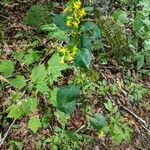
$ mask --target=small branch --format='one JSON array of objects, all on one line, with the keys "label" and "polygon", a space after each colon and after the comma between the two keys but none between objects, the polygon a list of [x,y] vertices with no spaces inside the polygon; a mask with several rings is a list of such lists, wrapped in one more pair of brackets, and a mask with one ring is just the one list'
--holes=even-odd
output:
[{"label": "small branch", "polygon": [[16,120],[12,120],[14,121],[12,122],[4,136],[0,141],[0,147],[1,147],[7,137],[9,133],[9,132],[14,124]]},{"label": "small branch", "polygon": [[81,126],[78,130],[77,129],[75,133],[77,133],[85,127],[87,125],[85,125]]},{"label": "small branch", "polygon": [[130,110],[124,106],[122,105],[121,107],[126,111],[133,115],[136,119],[142,123],[144,125],[142,126],[150,135],[150,130],[148,129],[148,125],[146,123],[146,121],[145,121],[134,113]]}]

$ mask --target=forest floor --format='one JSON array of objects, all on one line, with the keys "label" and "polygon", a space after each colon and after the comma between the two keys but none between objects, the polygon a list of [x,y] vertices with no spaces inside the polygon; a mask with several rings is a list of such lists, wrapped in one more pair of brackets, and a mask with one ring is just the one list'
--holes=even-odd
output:
[{"label": "forest floor", "polygon": [[[118,83],[120,87],[119,88],[120,91],[115,96],[110,94],[103,96],[97,94],[97,89],[95,89],[95,92],[87,98],[87,102],[90,105],[94,105],[94,112],[107,113],[104,106],[105,101],[105,97],[110,98],[113,102],[119,109],[122,116],[124,116],[134,131],[131,136],[131,140],[128,144],[124,142],[118,146],[112,147],[111,141],[109,135],[104,138],[99,138],[95,131],[89,131],[83,128],[87,125],[87,119],[82,109],[79,105],[75,111],[71,116],[67,124],[67,128],[73,130],[78,130],[85,134],[93,137],[95,142],[91,145],[85,140],[80,149],[99,150],[150,150],[150,133],[148,133],[150,128],[150,92],[144,97],[140,103],[132,101],[128,96],[128,92],[125,87],[125,78],[129,72],[131,79],[132,77],[132,82],[140,84],[141,82],[150,91],[150,76],[146,75],[139,78],[139,75],[134,67],[127,69],[128,71],[121,70],[119,65],[113,58],[109,58],[107,64],[103,65],[98,63],[97,52],[93,56],[92,66],[100,75],[100,79],[106,80],[108,84],[114,82]],[[18,39],[16,38],[17,34],[23,31],[31,34],[35,32],[33,28],[23,24],[22,20],[25,15],[27,11],[31,6],[37,2],[37,0],[29,1],[9,3],[5,5],[0,2],[0,21],[4,23],[4,27],[0,27],[0,32],[4,31],[5,35],[3,40],[4,42],[0,42],[0,49],[2,52],[0,58],[1,60],[6,59],[11,59],[12,50],[21,51],[23,46],[28,43],[28,39],[24,38]],[[53,118],[50,120],[48,128],[39,129],[38,133],[34,134],[28,129],[26,121],[27,121],[27,116],[21,119],[17,119],[16,124],[10,131],[7,137],[2,146],[1,150],[8,150],[10,146],[10,141],[20,141],[24,146],[23,150],[36,150],[36,144],[39,139],[43,137],[50,137],[53,133],[52,126],[57,125],[59,126],[59,122]],[[4,127],[1,123],[0,137],[0,141],[4,135],[12,122],[12,121],[6,118],[7,114],[4,113],[6,110],[7,102],[9,103],[10,98],[10,94],[14,89],[7,85],[0,93],[0,112],[5,114],[1,119],[2,124],[2,120],[6,123]],[[74,74],[72,70],[68,70],[58,82],[56,85],[65,85],[70,79],[74,78]],[[43,116],[42,108],[45,104],[42,99],[39,107],[37,112],[39,116]],[[61,3],[54,11],[59,12],[61,9]],[[41,48],[41,45],[38,47]]]}]

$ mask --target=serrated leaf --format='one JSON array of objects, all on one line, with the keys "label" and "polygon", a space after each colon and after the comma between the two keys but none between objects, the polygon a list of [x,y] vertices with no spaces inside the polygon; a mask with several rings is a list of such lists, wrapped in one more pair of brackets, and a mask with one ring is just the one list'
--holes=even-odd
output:
[{"label": "serrated leaf", "polygon": [[33,63],[39,59],[39,57],[38,53],[34,50],[30,49],[28,52],[28,54],[26,54],[24,58],[21,62],[26,65],[28,66],[29,65]]},{"label": "serrated leaf", "polygon": [[21,117],[22,116],[22,112],[20,108],[18,107],[20,106],[15,105],[11,105],[13,106],[10,106],[8,110],[9,110],[8,117],[11,118],[17,119]]},{"label": "serrated leaf", "polygon": [[49,99],[50,103],[51,103],[55,106],[57,106],[57,96],[58,88],[53,89],[50,93],[50,98]]},{"label": "serrated leaf", "polygon": [[50,75],[50,79],[49,80],[51,85],[53,82],[53,81],[57,81],[58,77],[61,77],[62,76],[61,71],[65,70],[69,67],[68,66],[67,64],[62,64],[60,63],[61,59],[61,58],[58,53],[56,53],[52,56],[53,57],[49,59],[48,64],[48,74]]},{"label": "serrated leaf", "polygon": [[25,114],[28,114],[35,111],[37,108],[37,99],[36,99],[32,97],[28,97],[22,100],[22,106],[21,104],[22,109]]},{"label": "serrated leaf", "polygon": [[42,64],[36,67],[32,70],[31,79],[31,81],[36,83],[41,82],[42,82],[46,79],[47,75],[47,72],[45,67],[44,64]]},{"label": "serrated leaf", "polygon": [[6,77],[7,77],[11,76],[14,71],[14,65],[12,61],[10,60],[2,60],[0,63],[0,72],[2,72],[5,78]]},{"label": "serrated leaf", "polygon": [[66,32],[61,30],[54,24],[46,24],[42,26],[41,29],[43,31],[49,32],[48,33],[48,37],[49,39],[53,39],[57,40],[64,41],[68,42],[69,40],[69,38]]},{"label": "serrated leaf", "polygon": [[48,87],[46,82],[41,82],[36,85],[36,89],[42,93],[45,93],[49,91],[50,90],[49,87]]},{"label": "serrated leaf", "polygon": [[58,89],[57,96],[57,105],[58,109],[66,113],[72,113],[74,111],[75,107],[75,105],[76,101],[80,94],[80,90],[78,86],[74,85],[68,85],[70,86],[65,86]]},{"label": "serrated leaf", "polygon": [[90,118],[91,125],[96,129],[99,130],[102,128],[107,126],[108,124],[106,120],[105,116],[99,113],[97,113],[93,115],[94,116]]},{"label": "serrated leaf", "polygon": [[81,49],[77,54],[75,58],[75,64],[80,67],[85,69],[89,69],[91,64],[92,58],[90,51],[87,49]]},{"label": "serrated leaf", "polygon": [[10,80],[10,82],[12,85],[13,86],[16,88],[21,89],[26,85],[24,76],[19,75],[17,76],[15,77],[17,78]]},{"label": "serrated leaf", "polygon": [[41,126],[41,122],[38,116],[34,116],[36,117],[32,117],[29,121],[28,124],[28,128],[30,128],[35,134],[37,131]]}]

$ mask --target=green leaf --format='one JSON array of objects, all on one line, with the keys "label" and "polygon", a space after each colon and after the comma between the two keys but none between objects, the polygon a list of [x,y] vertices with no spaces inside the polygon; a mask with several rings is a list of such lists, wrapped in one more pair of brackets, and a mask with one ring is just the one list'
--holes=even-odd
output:
[{"label": "green leaf", "polygon": [[144,39],[144,48],[146,51],[150,50],[150,39],[146,39],[145,41]]},{"label": "green leaf", "polygon": [[126,11],[120,10],[116,11],[115,11],[112,16],[116,21],[123,23],[128,23],[128,19]]},{"label": "green leaf", "polygon": [[50,13],[46,5],[36,4],[37,5],[33,5],[28,11],[24,19],[24,21],[27,25],[38,28],[42,26],[44,24],[49,23],[51,19],[50,17]]},{"label": "green leaf", "polygon": [[28,97],[22,100],[22,106],[21,104],[22,109],[25,114],[28,114],[35,111],[37,108],[37,99],[36,99],[32,97]]},{"label": "green leaf", "polygon": [[39,55],[38,54],[35,50],[31,49],[28,51],[28,54],[26,54],[23,60],[21,60],[22,63],[28,66],[29,65],[33,63],[39,59]]},{"label": "green leaf", "polygon": [[103,116],[103,115],[99,113],[95,113],[93,116],[93,117],[90,118],[91,125],[96,129],[99,130],[102,128],[107,126],[108,124],[106,120],[105,116]]},{"label": "green leaf", "polygon": [[99,28],[95,23],[91,22],[87,22],[85,23],[81,26],[81,27],[80,31],[85,33],[86,32],[92,40],[96,40],[101,38],[101,32]]},{"label": "green leaf", "polygon": [[68,27],[66,25],[66,21],[65,23],[67,15],[64,13],[60,13],[62,14],[55,15],[55,17],[53,19],[54,22],[57,26],[58,27],[62,30],[68,30]]},{"label": "green leaf", "polygon": [[17,78],[10,80],[10,82],[12,85],[13,86],[16,88],[21,89],[26,85],[24,76],[22,76],[18,75],[18,76],[15,77]]},{"label": "green leaf", "polygon": [[49,90],[49,87],[48,87],[46,82],[41,82],[36,85],[36,89],[42,93],[46,93],[49,92],[50,88]]},{"label": "green leaf", "polygon": [[42,64],[36,67],[32,70],[31,79],[31,81],[37,83],[42,82],[46,79],[47,75],[47,72],[45,67],[44,64]]},{"label": "green leaf", "polygon": [[142,28],[144,24],[143,21],[143,17],[144,17],[142,13],[139,11],[138,11],[134,20],[133,25],[133,29],[138,32],[139,32],[141,28]]},{"label": "green leaf", "polygon": [[69,67],[68,66],[67,64],[61,64],[60,62],[62,58],[60,57],[58,53],[56,53],[52,56],[53,57],[49,59],[48,64],[48,73],[50,77],[49,82],[50,80],[50,84],[51,84],[55,81],[57,81],[58,77],[61,77],[62,76],[61,71],[65,70]]},{"label": "green leaf", "polygon": [[0,63],[0,72],[2,72],[5,78],[6,77],[7,77],[11,76],[14,71],[14,65],[12,61],[10,60],[2,60]]},{"label": "green leaf", "polygon": [[75,105],[76,101],[80,94],[80,90],[78,86],[74,85],[68,85],[70,86],[65,86],[58,89],[57,96],[57,105],[58,109],[66,113],[72,113],[74,111],[75,107]]},{"label": "green leaf", "polygon": [[92,58],[90,51],[87,49],[81,49],[77,54],[75,58],[75,64],[80,67],[85,69],[89,69],[91,64]]},{"label": "green leaf", "polygon": [[69,38],[66,32],[61,30],[54,24],[46,24],[42,26],[41,29],[43,31],[49,32],[48,33],[48,37],[50,40],[53,39],[63,41],[69,42]]},{"label": "green leaf", "polygon": [[140,54],[139,55],[138,54],[136,58],[137,60],[137,68],[138,70],[142,68],[144,64],[144,55]]},{"label": "green leaf", "polygon": [[51,104],[52,102],[52,105],[57,106],[57,96],[58,88],[54,88],[50,93],[50,97],[49,100]]},{"label": "green leaf", "polygon": [[14,105],[11,106],[7,109],[9,110],[8,117],[11,118],[17,119],[21,117],[22,116],[22,112],[20,108],[18,107],[20,106]]},{"label": "green leaf", "polygon": [[35,134],[40,127],[41,127],[41,123],[39,117],[38,116],[34,116],[36,117],[32,117],[29,121],[28,124],[28,128],[30,128]]}]

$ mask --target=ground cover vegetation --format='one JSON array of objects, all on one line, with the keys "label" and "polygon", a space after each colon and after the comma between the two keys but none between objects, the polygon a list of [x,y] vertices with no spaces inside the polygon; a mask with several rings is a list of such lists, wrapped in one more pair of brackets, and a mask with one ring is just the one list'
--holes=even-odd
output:
[{"label": "ground cover vegetation", "polygon": [[2,0],[0,3],[0,103],[0,147],[4,150],[75,150],[81,149],[94,150],[99,150],[110,149],[114,150],[137,149],[148,150],[150,147],[150,45],[150,0],[125,0],[109,1],[71,0],[66,1],[44,0],[23,1],[15,0]]}]

